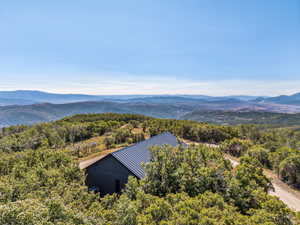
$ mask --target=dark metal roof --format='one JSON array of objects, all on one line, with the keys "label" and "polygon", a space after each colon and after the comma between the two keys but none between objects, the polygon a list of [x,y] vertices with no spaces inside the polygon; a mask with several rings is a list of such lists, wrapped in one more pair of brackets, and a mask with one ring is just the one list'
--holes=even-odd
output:
[{"label": "dark metal roof", "polygon": [[112,153],[110,154],[114,157],[121,163],[126,167],[135,175],[139,178],[143,178],[145,176],[144,171],[142,167],[142,163],[150,162],[151,158],[151,154],[149,150],[150,147],[155,145],[160,146],[167,144],[172,146],[176,146],[180,144],[179,143],[176,137],[170,133],[169,132],[165,132],[163,133],[158,135],[129,147],[127,147]]}]

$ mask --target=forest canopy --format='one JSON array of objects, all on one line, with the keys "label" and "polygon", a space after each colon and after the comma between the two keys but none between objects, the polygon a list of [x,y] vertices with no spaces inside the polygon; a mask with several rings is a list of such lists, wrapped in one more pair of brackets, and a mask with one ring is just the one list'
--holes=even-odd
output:
[{"label": "forest canopy", "polygon": [[[275,224],[300,224],[300,217],[279,200],[266,193],[273,188],[271,182],[263,173],[263,167],[274,170],[282,180],[293,186],[300,185],[299,146],[300,131],[294,128],[274,129],[251,125],[243,126],[221,126],[195,122],[154,118],[137,115],[123,114],[94,114],[69,117],[58,121],[30,126],[18,126],[3,128],[0,134],[0,224],[126,224],[130,225],[139,224],[258,224],[270,225]],[[166,146],[151,148],[152,160],[144,166],[147,175],[141,181],[131,177],[126,187],[120,195],[108,195],[102,198],[97,193],[89,192],[85,184],[85,173],[78,168],[78,158],[85,154],[86,150],[77,146],[90,139],[102,137],[108,147],[124,143],[130,144],[160,133],[168,130],[180,138],[196,142],[218,144],[221,148],[214,148],[203,145],[192,145],[187,148]],[[234,170],[229,161],[222,156],[224,152],[240,158],[241,163]]]}]

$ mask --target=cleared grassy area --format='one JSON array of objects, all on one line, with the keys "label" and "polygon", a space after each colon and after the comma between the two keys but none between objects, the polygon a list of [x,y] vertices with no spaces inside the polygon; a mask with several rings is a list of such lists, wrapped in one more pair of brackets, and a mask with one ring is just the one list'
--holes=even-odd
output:
[{"label": "cleared grassy area", "polygon": [[93,159],[93,158],[109,154],[110,153],[116,151],[125,147],[129,146],[128,144],[124,144],[122,145],[118,145],[117,147],[109,149],[103,150],[101,150],[97,152],[91,154],[85,157],[78,158],[78,161],[81,162],[86,160]]},{"label": "cleared grassy area", "polygon": [[[104,155],[106,155],[110,153],[120,149],[128,146],[134,144],[134,143],[130,144],[128,143],[114,144],[111,148],[107,148],[105,144],[105,139],[108,138],[112,137],[112,133],[107,133],[107,134],[100,136],[94,137],[84,141],[77,143],[77,145],[88,146],[93,146],[90,148],[85,149],[79,154],[78,159],[78,161],[81,162],[87,160]],[[143,133],[143,129],[141,128],[134,128],[130,131],[134,134]],[[128,125],[124,125],[124,126],[119,129],[125,129],[129,126]],[[150,134],[145,136],[146,139],[150,138]]]}]

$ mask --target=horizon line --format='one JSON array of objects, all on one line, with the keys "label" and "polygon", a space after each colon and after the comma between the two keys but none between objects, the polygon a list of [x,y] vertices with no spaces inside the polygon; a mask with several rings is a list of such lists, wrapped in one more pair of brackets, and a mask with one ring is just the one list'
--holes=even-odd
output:
[{"label": "horizon line", "polygon": [[297,92],[293,93],[289,95],[285,94],[275,95],[259,95],[243,94],[223,95],[214,95],[200,94],[202,93],[197,94],[179,93],[175,93],[171,94],[171,93],[151,94],[137,93],[139,94],[98,94],[78,93],[74,93],[70,92],[66,93],[60,92],[50,91],[46,91],[38,89],[12,89],[10,90],[0,90],[0,92],[40,92],[50,94],[69,95],[81,95],[96,96],[94,97],[101,96],[198,96],[217,97],[227,97],[242,96],[261,97],[268,97],[283,96],[287,96],[294,95],[300,93],[300,89],[299,92]]}]

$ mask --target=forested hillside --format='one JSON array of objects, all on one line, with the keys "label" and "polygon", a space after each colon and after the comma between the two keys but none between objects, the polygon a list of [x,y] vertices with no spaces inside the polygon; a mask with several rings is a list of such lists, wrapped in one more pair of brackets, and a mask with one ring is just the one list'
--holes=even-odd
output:
[{"label": "forested hillside", "polygon": [[108,113],[106,112],[122,113],[143,114],[148,116],[152,116],[162,118],[178,118],[188,112],[192,111],[195,107],[191,105],[163,104],[159,104],[134,103],[106,102],[83,102],[64,104],[47,104],[49,103],[21,106],[10,106],[0,107],[0,127],[12,125],[27,124],[27,125],[36,123],[45,122],[56,120],[60,119],[66,116],[70,116],[75,114],[92,113]]},{"label": "forested hillside", "polygon": [[28,125],[43,122],[47,122],[57,120],[67,116],[71,116],[76,114],[93,113],[106,113],[110,112],[117,113],[123,113],[140,114],[160,118],[180,119],[193,120],[221,124],[276,124],[281,126],[292,125],[300,125],[300,110],[300,106],[274,105],[267,105],[247,102],[236,99],[217,99],[212,100],[181,97],[176,97],[154,97],[136,98],[124,100],[89,102],[80,102],[64,104],[52,104],[46,103],[21,106],[17,105],[5,106],[0,106],[0,127],[24,124]]},{"label": "forested hillside", "polygon": [[181,119],[196,120],[194,121],[205,122],[220,124],[228,124],[232,125],[245,124],[263,124],[277,126],[289,126],[300,125],[300,113],[292,114],[278,113],[262,111],[223,111],[219,110],[213,111],[202,111],[196,110],[181,117]]},{"label": "forested hillside", "polygon": [[[292,211],[282,202],[275,197],[268,195],[268,191],[273,189],[271,182],[263,173],[263,167],[274,170],[283,181],[295,187],[300,186],[300,130],[296,128],[269,128],[253,125],[228,126],[170,119],[160,119],[139,115],[109,113],[105,114],[75,115],[58,121],[28,126],[14,126],[1,129],[0,137],[0,224],[50,224],[118,224],[122,225],[147,224],[211,224],[215,225],[226,224],[248,224],[281,225],[300,224],[300,215]],[[79,160],[112,148],[129,145],[165,131],[170,131],[179,138],[199,143],[219,144],[220,148],[211,148],[204,145],[174,148],[166,146],[152,148],[152,161],[145,165],[146,177],[141,180],[131,178],[122,194],[106,196],[102,198],[97,194],[88,191],[84,183],[85,175],[78,167]],[[241,163],[233,169],[230,162],[223,157],[223,152],[240,158]]]},{"label": "forested hillside", "polygon": [[262,97],[263,101],[275,103],[282,104],[299,105],[300,105],[300,93],[296,93],[292,95],[282,95],[275,97],[263,98]]}]

